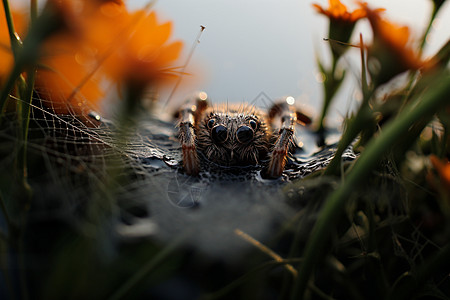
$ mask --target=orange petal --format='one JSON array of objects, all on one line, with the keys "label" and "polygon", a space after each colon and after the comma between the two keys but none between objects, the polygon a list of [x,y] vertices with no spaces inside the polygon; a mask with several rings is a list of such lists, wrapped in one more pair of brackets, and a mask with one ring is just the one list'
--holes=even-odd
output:
[{"label": "orange petal", "polygon": [[317,4],[312,4],[312,5],[316,10],[317,12],[322,14],[326,14],[325,10],[319,5]]},{"label": "orange petal", "polygon": [[164,62],[166,66],[177,59],[180,55],[183,45],[183,43],[179,41],[170,44],[164,47],[161,51],[159,58],[162,62]]}]

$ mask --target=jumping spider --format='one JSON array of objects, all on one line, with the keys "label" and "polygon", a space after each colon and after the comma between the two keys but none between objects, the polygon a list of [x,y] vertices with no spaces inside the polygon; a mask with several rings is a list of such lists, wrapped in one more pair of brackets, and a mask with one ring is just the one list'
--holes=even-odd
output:
[{"label": "jumping spider", "polygon": [[190,175],[198,175],[200,168],[200,160],[199,153],[208,160],[220,165],[231,166],[240,166],[257,165],[269,161],[264,170],[266,177],[275,178],[281,176],[285,166],[288,154],[294,143],[294,137],[295,123],[310,124],[312,120],[307,116],[295,110],[285,101],[276,103],[265,113],[252,106],[223,106],[214,110],[206,100],[197,99],[196,104],[186,104],[175,114],[178,119],[179,137],[182,148],[183,166],[186,173]]}]

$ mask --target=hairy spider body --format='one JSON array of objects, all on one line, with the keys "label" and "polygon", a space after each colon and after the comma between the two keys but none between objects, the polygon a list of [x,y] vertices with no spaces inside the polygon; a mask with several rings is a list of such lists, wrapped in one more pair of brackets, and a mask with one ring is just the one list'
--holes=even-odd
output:
[{"label": "hairy spider body", "polygon": [[[201,117],[197,132],[197,146],[199,151],[209,160],[221,165],[237,166],[248,165],[257,165],[266,157],[269,150],[269,135],[267,126],[260,114],[255,109],[247,110],[240,108],[232,107],[227,110],[222,108],[214,109],[207,109]],[[224,130],[224,141],[220,140],[220,133],[222,128],[226,128],[226,138]]]},{"label": "hairy spider body", "polygon": [[183,166],[186,173],[192,175],[197,175],[200,170],[200,157],[204,157],[208,160],[217,164],[227,166],[238,166],[261,165],[265,162],[270,161],[265,167],[265,172],[268,177],[275,178],[281,176],[290,150],[293,144],[295,124],[299,115],[301,122],[310,124],[311,120],[306,116],[296,111],[285,102],[276,103],[266,113],[250,105],[238,106],[220,106],[216,108],[210,107],[207,101],[198,99],[196,105],[188,104],[182,107],[177,113],[179,132],[179,138],[182,146]]}]

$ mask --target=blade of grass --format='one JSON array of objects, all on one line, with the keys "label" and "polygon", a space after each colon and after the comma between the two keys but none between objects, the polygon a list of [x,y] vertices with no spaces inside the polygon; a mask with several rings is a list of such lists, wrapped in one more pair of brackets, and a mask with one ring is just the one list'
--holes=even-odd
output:
[{"label": "blade of grass", "polygon": [[[21,128],[22,132],[21,137],[21,143],[19,153],[18,152],[19,157],[18,158],[20,174],[23,187],[26,197],[26,203],[24,203],[24,208],[29,207],[32,195],[32,191],[30,185],[28,184],[27,155],[27,147],[29,126],[30,120],[31,104],[34,86],[35,76],[35,68],[31,66],[27,73],[26,84],[24,93],[23,98],[25,103],[22,107]],[[19,101],[18,103],[23,103]]]},{"label": "blade of grass", "polygon": [[22,66],[18,66],[18,64],[15,64],[15,65],[12,72],[3,88],[0,95],[0,108],[1,112],[0,113],[0,122],[6,110],[8,99],[10,95],[10,93],[16,83],[16,81],[19,77],[22,70]]},{"label": "blade of grass", "polygon": [[325,170],[323,175],[337,175],[339,170],[341,170],[341,158],[343,153],[358,135],[361,131],[362,126],[372,119],[372,113],[369,105],[369,101],[374,92],[369,86],[367,82],[367,78],[366,59],[363,38],[361,33],[360,36],[361,76],[361,86],[363,94],[363,101],[357,114],[353,119],[349,120],[347,128],[338,144],[338,147],[335,155]]},{"label": "blade of grass", "polygon": [[[1,112],[0,119],[2,118],[6,108],[7,100],[10,96],[10,94],[22,72],[26,71],[28,68],[36,66],[39,59],[41,46],[43,42],[54,33],[61,28],[61,19],[56,14],[56,12],[50,9],[46,10],[44,9],[41,14],[37,17],[24,40],[23,45],[17,49],[14,66],[0,94],[0,106]],[[4,0],[4,4],[8,2]]]},{"label": "blade of grass", "polygon": [[18,254],[17,258],[19,267],[20,269],[19,276],[21,291],[21,296],[22,300],[26,300],[30,299],[30,295],[29,290],[28,283],[27,264],[26,259],[25,242],[24,238],[25,234],[25,223],[26,219],[23,215],[22,220],[22,224],[24,224],[19,233],[18,239],[17,244],[18,242]]},{"label": "blade of grass", "polygon": [[363,102],[358,112],[354,118],[348,120],[347,127],[338,144],[336,152],[333,158],[326,168],[323,173],[324,176],[331,176],[338,175],[341,168],[341,159],[344,152],[352,143],[361,131],[362,126],[364,126],[372,117],[372,112],[368,104],[368,103]]},{"label": "blade of grass", "polygon": [[[241,230],[239,229],[235,229],[235,234],[253,245],[261,251],[270,257],[279,262],[283,261],[283,258],[266,246],[252,237]],[[285,267],[292,275],[294,279],[297,275],[297,270],[291,265],[286,263]]]},{"label": "blade of grass", "polygon": [[[434,274],[436,270],[448,270],[450,266],[450,244],[448,244],[443,248],[434,256],[428,261],[422,264],[422,266],[418,268],[415,278],[416,278],[416,286],[417,288],[425,284],[428,279]],[[404,299],[408,299],[414,291],[412,290],[407,290],[408,294],[404,295]]]},{"label": "blade of grass", "polygon": [[270,270],[276,267],[281,266],[285,266],[289,264],[296,263],[300,262],[302,260],[297,258],[288,259],[279,261],[272,261],[266,262],[256,267],[219,290],[211,294],[205,296],[200,299],[207,300],[218,299],[222,298],[230,292],[247,281],[252,279],[254,275],[266,270]]},{"label": "blade of grass", "polygon": [[190,236],[190,230],[181,235],[176,238],[164,248],[155,256],[150,259],[147,263],[143,265],[141,269],[134,274],[121,286],[117,289],[109,299],[112,300],[118,300],[124,298],[128,292],[142,280],[146,276],[159,264],[166,258],[175,251],[186,238]]},{"label": "blade of grass", "polygon": [[21,45],[21,41],[18,35],[16,34],[12,16],[8,0],[3,0],[4,11],[8,28],[8,32],[10,37],[11,46],[14,57],[17,58],[17,54],[18,50]]},{"label": "blade of grass", "polygon": [[362,34],[360,34],[360,46],[361,66],[361,86],[363,93],[364,101],[368,101],[370,97],[371,91],[370,93],[369,86],[367,80],[367,70],[366,66],[365,47],[364,42]]},{"label": "blade of grass", "polygon": [[30,12],[31,22],[34,23],[37,18],[38,12],[38,0],[30,0]]},{"label": "blade of grass", "polygon": [[[201,25],[200,26],[200,30],[193,44],[186,60],[186,61],[182,67],[181,71],[181,74],[185,74],[185,71],[192,57],[197,46],[200,42],[200,38],[203,32],[206,28],[205,26]],[[163,106],[163,108],[165,108],[172,98],[175,92],[179,86],[182,80],[182,76],[179,76],[177,81],[171,92],[168,97]]]},{"label": "blade of grass", "polygon": [[432,26],[437,14],[441,7],[444,1],[437,5],[435,1],[433,1],[433,8],[432,13],[430,17],[430,19],[423,36],[422,39],[420,46],[419,45],[420,54],[422,53],[426,43],[427,43],[427,38],[431,30]]},{"label": "blade of grass", "polygon": [[430,259],[417,268],[416,272],[407,273],[401,276],[396,283],[399,285],[394,285],[393,289],[390,293],[387,299],[396,299],[394,300],[410,299],[427,283],[428,279],[434,275],[437,270],[441,270],[446,271],[450,266],[450,245],[447,245],[443,248],[435,255]]},{"label": "blade of grass", "polygon": [[[11,277],[10,270],[8,267],[8,263],[7,258],[5,259],[2,258],[2,260],[0,260],[0,274],[2,274],[4,279],[3,284],[4,288],[6,289],[5,296],[7,295],[10,297],[7,299],[13,300],[17,299],[16,292],[17,292],[13,287],[13,281]],[[9,247],[9,242],[2,232],[0,232],[2,236],[1,238],[0,236],[0,249],[3,251],[8,252],[7,248]],[[4,241],[3,244],[3,248],[2,245],[2,241]]]},{"label": "blade of grass", "polygon": [[12,225],[12,221],[11,220],[10,215],[4,201],[3,197],[0,192],[0,208],[2,212],[5,219],[6,224],[8,227],[8,231],[11,230]]},{"label": "blade of grass", "polygon": [[304,294],[313,269],[320,259],[329,236],[330,227],[334,225],[345,208],[346,200],[354,189],[360,183],[365,179],[383,156],[390,148],[394,144],[398,138],[407,133],[408,129],[412,126],[417,119],[422,118],[427,115],[430,117],[442,106],[448,104],[448,96],[450,93],[450,75],[446,75],[440,76],[435,87],[429,89],[428,93],[420,97],[410,104],[405,111],[394,120],[389,123],[377,138],[371,140],[368,144],[366,149],[357,161],[352,169],[347,176],[346,180],[335,192],[331,194],[324,206],[314,227],[304,253],[304,261],[300,267],[299,274],[292,290],[291,299],[301,299]]}]

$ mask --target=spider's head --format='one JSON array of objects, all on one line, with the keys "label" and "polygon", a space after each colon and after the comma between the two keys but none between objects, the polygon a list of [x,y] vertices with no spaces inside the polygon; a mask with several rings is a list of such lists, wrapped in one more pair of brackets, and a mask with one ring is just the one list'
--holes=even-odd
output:
[{"label": "spider's head", "polygon": [[197,143],[198,150],[209,160],[217,164],[237,166],[254,165],[259,164],[261,159],[267,155],[268,141],[268,131],[263,119],[256,112],[246,113],[239,111],[229,111],[225,112],[215,111],[205,115],[202,119],[199,128]]}]

